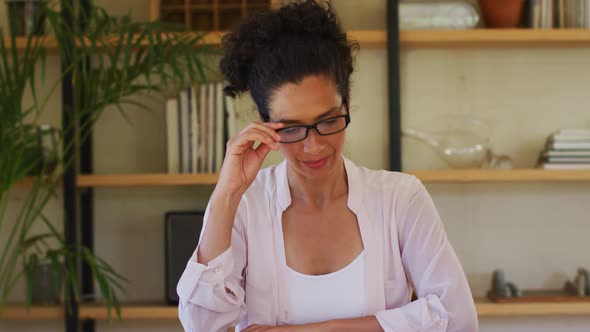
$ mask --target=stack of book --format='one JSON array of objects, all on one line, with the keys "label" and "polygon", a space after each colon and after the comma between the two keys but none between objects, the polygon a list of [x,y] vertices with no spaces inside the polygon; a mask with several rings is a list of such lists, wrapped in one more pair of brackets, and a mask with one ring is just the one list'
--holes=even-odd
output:
[{"label": "stack of book", "polygon": [[590,0],[530,0],[528,3],[528,10],[529,26],[533,28],[590,28]]},{"label": "stack of book", "polygon": [[562,129],[548,136],[545,147],[540,156],[538,167],[546,169],[590,169],[590,129]]},{"label": "stack of book", "polygon": [[196,84],[188,87],[181,91],[177,97],[166,101],[167,151],[168,173],[216,173],[220,170],[225,152],[225,148],[228,137],[235,135],[237,128],[237,118],[233,99],[223,95],[223,85],[220,81],[216,83]]}]

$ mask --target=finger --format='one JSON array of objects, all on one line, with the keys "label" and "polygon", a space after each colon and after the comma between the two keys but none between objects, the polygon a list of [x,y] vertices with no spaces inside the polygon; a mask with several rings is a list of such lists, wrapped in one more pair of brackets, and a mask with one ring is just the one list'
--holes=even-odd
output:
[{"label": "finger", "polygon": [[267,133],[278,141],[281,137],[275,131],[285,126],[284,125],[283,123],[273,123],[267,122],[269,123],[253,123],[249,126],[246,128],[255,128],[263,131]]},{"label": "finger", "polygon": [[256,141],[259,141],[263,143],[267,144],[273,148],[278,149],[278,140],[274,137],[261,130],[254,128],[250,128],[249,130],[241,134],[235,138],[233,144],[242,149],[244,148],[251,148]]},{"label": "finger", "polygon": [[265,144],[260,144],[255,150],[256,153],[259,159],[264,160],[268,154],[271,150],[271,148],[269,145]]}]

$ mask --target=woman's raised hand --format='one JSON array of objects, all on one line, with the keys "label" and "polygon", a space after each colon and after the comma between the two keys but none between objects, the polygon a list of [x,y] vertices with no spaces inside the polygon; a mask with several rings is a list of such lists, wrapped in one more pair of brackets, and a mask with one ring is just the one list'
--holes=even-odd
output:
[{"label": "woman's raised hand", "polygon": [[[229,194],[244,193],[253,182],[264,161],[270,150],[279,150],[278,142],[280,138],[276,130],[284,127],[283,123],[272,123],[253,123],[249,125],[237,135],[229,139],[226,146],[226,152],[217,185],[217,189]],[[256,148],[254,147],[257,140],[260,144]]]}]

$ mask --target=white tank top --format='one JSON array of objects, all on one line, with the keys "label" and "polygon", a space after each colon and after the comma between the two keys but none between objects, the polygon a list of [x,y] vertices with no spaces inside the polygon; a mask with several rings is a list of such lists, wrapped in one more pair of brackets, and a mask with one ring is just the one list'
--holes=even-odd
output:
[{"label": "white tank top", "polygon": [[365,255],[364,250],[355,260],[345,267],[338,271],[323,275],[308,275],[297,272],[288,267],[288,282],[290,305],[288,316],[289,323],[294,325],[325,321],[333,319],[352,318],[363,317],[365,305]]}]

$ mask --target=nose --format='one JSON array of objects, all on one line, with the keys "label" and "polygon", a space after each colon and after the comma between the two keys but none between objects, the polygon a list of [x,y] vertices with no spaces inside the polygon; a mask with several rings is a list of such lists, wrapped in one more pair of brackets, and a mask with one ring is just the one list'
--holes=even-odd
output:
[{"label": "nose", "polygon": [[317,133],[316,129],[310,129],[308,136],[303,142],[304,144],[304,153],[314,155],[320,153],[323,148],[323,146],[321,136]]}]

